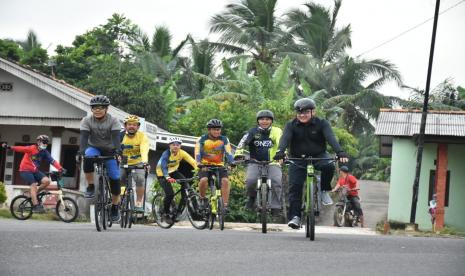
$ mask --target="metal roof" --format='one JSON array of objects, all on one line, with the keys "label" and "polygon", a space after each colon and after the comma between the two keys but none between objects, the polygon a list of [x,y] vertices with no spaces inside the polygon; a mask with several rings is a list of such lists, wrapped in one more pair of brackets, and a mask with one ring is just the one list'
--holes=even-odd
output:
[{"label": "metal roof", "polygon": [[[419,134],[422,111],[402,110],[394,110],[382,109],[378,118],[375,129],[375,135],[398,136],[411,136]],[[428,111],[425,131],[425,135],[465,137],[465,112],[457,111]]]}]

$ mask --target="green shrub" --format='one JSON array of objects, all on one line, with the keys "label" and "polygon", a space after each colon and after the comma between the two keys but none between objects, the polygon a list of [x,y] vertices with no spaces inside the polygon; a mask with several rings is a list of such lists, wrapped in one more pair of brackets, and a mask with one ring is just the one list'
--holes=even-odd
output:
[{"label": "green shrub", "polygon": [[6,193],[5,184],[2,182],[0,182],[0,204],[2,204],[6,201],[7,197]]}]

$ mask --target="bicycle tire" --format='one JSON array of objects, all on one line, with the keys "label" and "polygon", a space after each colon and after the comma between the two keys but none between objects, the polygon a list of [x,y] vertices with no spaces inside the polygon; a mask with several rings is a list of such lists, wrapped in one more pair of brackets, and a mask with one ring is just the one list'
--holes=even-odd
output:
[{"label": "bicycle tire", "polygon": [[315,209],[316,201],[317,199],[315,198],[316,194],[314,190],[314,185],[313,182],[310,186],[310,195],[311,195],[308,201],[309,205],[308,220],[309,220],[307,224],[309,225],[309,237],[311,241],[314,241],[315,237]]},{"label": "bicycle tire", "polygon": [[164,207],[163,204],[164,197],[164,193],[156,193],[152,201],[152,214],[156,223],[162,228],[166,229],[171,228],[174,224],[174,220],[170,223],[165,222],[162,217]]},{"label": "bicycle tire", "polygon": [[190,189],[189,193],[187,205],[187,211],[189,220],[193,227],[197,229],[202,230],[206,228],[208,224],[208,218],[203,215],[200,211],[199,209],[200,195],[194,191]]},{"label": "bicycle tire", "polygon": [[127,221],[126,221],[128,204],[127,203],[127,194],[128,193],[124,192],[123,196],[122,196],[120,205],[121,211],[120,226],[121,228],[125,228],[127,225]]},{"label": "bicycle tire", "polygon": [[334,223],[335,226],[339,227],[343,227],[344,225],[344,220],[345,220],[343,212],[343,207],[341,206],[337,206],[334,211],[333,217]]},{"label": "bicycle tire", "polygon": [[262,233],[267,233],[267,214],[268,216],[267,207],[267,203],[268,187],[266,182],[261,181],[260,190],[260,208],[260,219],[262,226]]},{"label": "bicycle tire", "polygon": [[57,202],[55,210],[56,211],[56,215],[64,222],[69,223],[74,221],[77,217],[79,213],[79,209],[77,204],[74,199],[73,199],[69,197],[62,197],[62,201],[60,200]]},{"label": "bicycle tire", "polygon": [[222,197],[219,197],[217,203],[217,210],[219,226],[221,231],[223,231],[224,230],[225,216],[224,206],[224,202]]},{"label": "bicycle tire", "polygon": [[127,222],[128,228],[131,228],[133,223],[134,218],[133,218],[135,202],[134,201],[134,196],[132,190],[131,190],[128,196],[129,196],[128,204],[128,208],[126,216],[126,220]]},{"label": "bicycle tire", "polygon": [[209,230],[212,230],[214,228],[214,224],[216,216],[216,215],[212,213],[211,203],[210,205],[209,203],[208,210],[208,217],[209,223],[208,221],[209,226]]},{"label": "bicycle tire", "polygon": [[105,229],[106,229],[105,214],[106,213],[104,209],[105,204],[104,201],[103,180],[101,175],[99,178],[99,186],[97,190],[96,200],[94,209],[95,223],[97,231],[101,231]]},{"label": "bicycle tire", "polygon": [[24,195],[17,195],[12,201],[10,205],[10,212],[12,216],[19,220],[25,220],[29,219],[32,215],[32,202],[31,198]]}]

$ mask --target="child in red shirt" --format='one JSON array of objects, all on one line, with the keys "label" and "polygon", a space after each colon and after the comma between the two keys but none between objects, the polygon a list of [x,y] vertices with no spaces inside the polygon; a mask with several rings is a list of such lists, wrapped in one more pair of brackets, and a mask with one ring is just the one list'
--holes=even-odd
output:
[{"label": "child in red shirt", "polygon": [[333,193],[343,186],[346,186],[348,191],[347,198],[351,203],[354,209],[355,213],[358,217],[360,221],[362,227],[364,227],[364,223],[363,212],[360,203],[360,199],[358,195],[359,185],[357,180],[355,176],[351,175],[347,166],[341,166],[339,169],[340,173],[340,177],[336,185],[332,190]]},{"label": "child in red shirt", "polygon": [[[47,135],[39,135],[36,140],[38,142],[34,145],[26,146],[8,146],[5,142],[2,147],[18,152],[24,153],[19,169],[20,175],[30,186],[31,199],[33,204],[33,212],[38,213],[42,213],[45,211],[43,205],[38,203],[37,194],[44,189],[50,184],[50,180],[44,173],[39,170],[40,163],[42,159],[48,162],[61,172],[63,171],[62,166],[55,160],[51,156],[46,148],[50,140]],[[36,186],[40,183],[39,187]]]}]

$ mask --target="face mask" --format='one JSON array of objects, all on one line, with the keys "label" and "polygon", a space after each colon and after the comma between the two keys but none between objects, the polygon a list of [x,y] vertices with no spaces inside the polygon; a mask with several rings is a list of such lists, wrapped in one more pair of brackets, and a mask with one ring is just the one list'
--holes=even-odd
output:
[{"label": "face mask", "polygon": [[47,148],[47,145],[39,145],[39,149],[43,150]]}]

